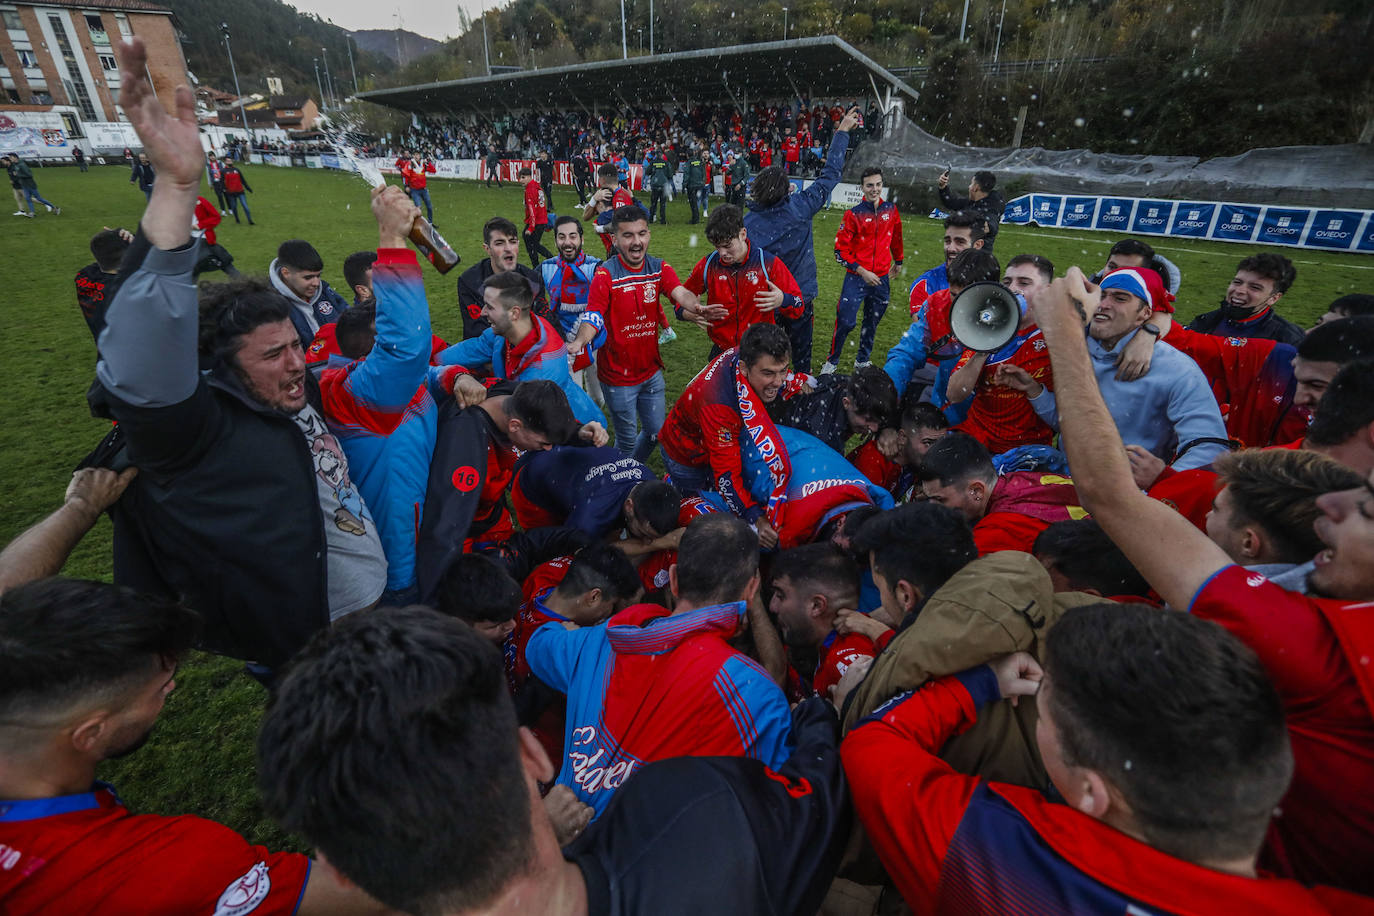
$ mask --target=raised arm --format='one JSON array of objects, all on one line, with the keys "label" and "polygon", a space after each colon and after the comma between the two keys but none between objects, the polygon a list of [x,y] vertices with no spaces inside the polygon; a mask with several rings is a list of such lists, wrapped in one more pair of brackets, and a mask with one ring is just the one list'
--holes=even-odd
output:
[{"label": "raised arm", "polygon": [[57,575],[75,546],[95,525],[103,511],[117,501],[137,472],[136,467],[117,472],[104,468],[83,468],[75,472],[65,494],[63,504],[44,519],[15,538],[0,554],[0,591],[42,578]]},{"label": "raised arm", "polygon": [[1035,316],[1049,347],[1059,410],[1059,421],[1076,487],[1083,504],[1156,591],[1175,608],[1187,608],[1200,587],[1219,570],[1231,564],[1229,557],[1180,513],[1142,493],[1134,483],[1125,447],[1100,393],[1089,358],[1084,331],[1085,315],[1091,314],[1100,293],[1076,267],[1035,296]]}]

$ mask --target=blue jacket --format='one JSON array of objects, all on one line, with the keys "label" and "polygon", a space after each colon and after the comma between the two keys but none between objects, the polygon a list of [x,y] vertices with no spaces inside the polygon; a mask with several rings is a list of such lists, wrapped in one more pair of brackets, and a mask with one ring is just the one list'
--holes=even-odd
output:
[{"label": "blue jacket", "polygon": [[815,259],[812,223],[815,214],[827,205],[841,174],[849,141],[849,132],[835,132],[820,176],[804,189],[767,208],[757,208],[752,203],[744,221],[751,242],[780,258],[794,276],[806,300],[816,299],[818,293],[817,270]]},{"label": "blue jacket", "polygon": [[325,417],[348,457],[350,472],[375,520],[388,563],[387,588],[395,591],[416,584],[415,557],[437,427],[437,405],[425,385],[431,346],[430,314],[420,269],[414,251],[382,249],[373,269],[373,288],[377,299],[376,340],[370,353],[360,361],[334,356],[320,378]]},{"label": "blue jacket", "polygon": [[494,377],[519,381],[549,379],[555,381],[566,394],[573,413],[581,423],[604,422],[604,415],[584,390],[572,380],[564,340],[546,319],[533,314],[532,340],[521,341],[520,350],[511,365],[506,365],[510,349],[504,339],[490,326],[478,336],[459,342],[440,352],[429,375],[431,385],[442,387],[444,367],[456,365],[471,368],[490,363]]}]

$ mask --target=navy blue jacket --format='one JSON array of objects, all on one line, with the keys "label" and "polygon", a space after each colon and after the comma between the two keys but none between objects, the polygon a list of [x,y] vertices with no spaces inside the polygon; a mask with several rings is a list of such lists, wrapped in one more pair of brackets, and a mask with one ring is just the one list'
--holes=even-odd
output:
[{"label": "navy blue jacket", "polygon": [[817,268],[815,259],[812,223],[815,214],[827,205],[841,174],[849,141],[849,132],[837,131],[831,144],[820,176],[802,191],[790,194],[782,201],[767,208],[759,208],[752,204],[744,220],[750,241],[781,259],[796,280],[805,300],[813,300],[818,296]]}]

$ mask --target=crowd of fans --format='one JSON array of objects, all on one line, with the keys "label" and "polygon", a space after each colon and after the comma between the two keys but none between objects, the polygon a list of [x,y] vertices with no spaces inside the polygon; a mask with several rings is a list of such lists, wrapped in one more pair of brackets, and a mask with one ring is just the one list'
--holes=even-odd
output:
[{"label": "crowd of fans", "polygon": [[[379,245],[346,258],[337,292],[308,241],[284,241],[266,277],[194,287],[208,244],[195,234],[203,159],[186,89],[170,117],[150,91],[138,40],[120,46],[124,105],[157,174],[137,235],[101,232],[77,287],[100,354],[90,404],[117,424],[74,477],[62,506],[0,553],[0,908],[7,913],[811,913],[939,912],[1374,913],[1374,672],[1374,295],[1345,295],[1297,336],[1274,310],[1297,283],[1292,262],[1268,251],[1242,257],[1214,315],[1174,321],[1173,268],[1140,239],[1118,241],[1096,279],[1032,252],[993,254],[986,206],[996,177],[981,172],[943,226],[944,258],[910,287],[910,327],[879,367],[870,348],[903,258],[901,215],[883,200],[881,171],[864,170],[864,200],[846,213],[833,247],[845,274],[830,357],[816,376],[806,371],[817,286],[810,231],[818,200],[790,192],[781,165],[759,171],[748,211],[717,204],[704,227],[713,252],[683,273],[650,252],[649,214],[603,165],[582,216],[557,219],[550,256],[519,263],[545,224],[539,180],[528,176],[524,230],[498,216],[483,226],[483,258],[458,278],[463,341],[437,339],[409,229],[421,211],[400,187],[373,191]],[[191,645],[238,659],[272,692],[258,740],[258,782],[266,811],[315,847],[315,857],[268,851],[205,819],[133,815],[94,774],[100,761],[136,750],[151,729]],[[951,330],[964,291],[1010,290],[1020,322],[996,349],[969,350]],[[107,508],[115,522],[115,585],[55,578],[69,552]],[[715,348],[680,396],[668,403],[659,344],[675,322],[699,326]],[[837,118],[817,184],[827,200],[860,114]],[[862,309],[861,359],[844,375],[838,360]],[[584,249],[584,220],[602,237],[604,252]]]}]

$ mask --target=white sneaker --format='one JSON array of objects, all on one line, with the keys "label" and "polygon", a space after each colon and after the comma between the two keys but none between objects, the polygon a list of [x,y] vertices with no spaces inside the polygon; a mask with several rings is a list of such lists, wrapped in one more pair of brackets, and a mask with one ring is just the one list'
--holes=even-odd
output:
[{"label": "white sneaker", "polygon": [[25,211],[16,211],[11,215],[18,216],[22,217],[27,215]]},{"label": "white sneaker", "polygon": [[28,218],[32,219],[35,218],[35,214],[31,212],[25,212],[23,215]]},{"label": "white sneaker", "polygon": [[854,368],[856,371],[863,368],[867,368],[873,365],[871,361],[865,361],[861,362],[856,362]]},{"label": "white sneaker", "polygon": [[659,344],[665,344],[676,340],[677,336],[675,330],[671,327],[669,327],[664,329],[660,332],[658,340]]},{"label": "white sneaker", "polygon": [[45,205],[49,213],[54,212],[54,207],[51,205]]},{"label": "white sneaker", "polygon": [[829,375],[835,373],[838,368],[836,364],[826,361],[823,365],[820,371],[820,375]]}]

